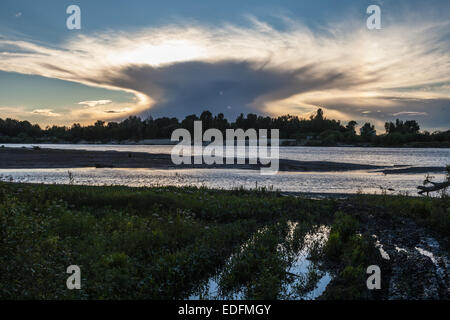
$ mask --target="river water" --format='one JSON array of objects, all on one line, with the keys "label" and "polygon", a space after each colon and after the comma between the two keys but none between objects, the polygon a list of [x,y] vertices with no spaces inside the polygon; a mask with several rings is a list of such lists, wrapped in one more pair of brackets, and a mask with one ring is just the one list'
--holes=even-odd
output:
[{"label": "river water", "polygon": [[[360,191],[367,193],[380,193],[382,189],[392,188],[394,194],[398,192],[416,194],[416,186],[420,185],[424,179],[425,174],[385,174],[372,171],[322,172],[309,172],[303,173],[283,172],[270,176],[263,176],[256,170],[222,169],[193,169],[161,170],[150,169],[88,168],[74,168],[72,169],[0,169],[0,180],[7,181],[43,183],[70,183],[68,170],[73,177],[73,184],[103,185],[156,186],[174,185],[179,186],[193,185],[227,189],[243,187],[247,188],[264,187],[274,190],[319,193],[354,193]],[[450,148],[368,148],[346,147],[280,147],[280,158],[304,161],[326,161],[389,166],[404,165],[427,167],[445,166],[450,163]],[[170,154],[173,145],[92,145],[70,144],[39,144],[41,148],[94,150],[99,151],[111,150],[137,152],[160,153]],[[32,147],[38,144],[5,144],[8,147]],[[444,173],[434,173],[433,175],[438,182],[444,179]]]}]

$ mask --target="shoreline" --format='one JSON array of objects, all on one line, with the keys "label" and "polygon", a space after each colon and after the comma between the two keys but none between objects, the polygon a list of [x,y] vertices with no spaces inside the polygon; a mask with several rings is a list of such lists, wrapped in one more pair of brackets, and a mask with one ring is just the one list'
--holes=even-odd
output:
[{"label": "shoreline", "polygon": [[[55,142],[49,141],[9,141],[5,142],[0,140],[0,147],[8,147],[8,145],[20,144],[39,145],[103,145],[126,146],[166,146],[168,145],[173,146],[179,143],[176,141],[172,141],[169,139],[146,139],[148,140],[130,141],[132,140],[102,142],[98,141],[93,142],[87,141],[70,142],[66,141]],[[320,144],[292,144],[292,139],[280,139],[280,143],[279,147],[301,147],[336,148],[384,148],[421,149],[450,149],[450,144],[445,144],[423,143],[417,142],[417,145],[377,145],[368,143],[354,144],[318,145]],[[204,143],[205,147],[209,143]]]}]

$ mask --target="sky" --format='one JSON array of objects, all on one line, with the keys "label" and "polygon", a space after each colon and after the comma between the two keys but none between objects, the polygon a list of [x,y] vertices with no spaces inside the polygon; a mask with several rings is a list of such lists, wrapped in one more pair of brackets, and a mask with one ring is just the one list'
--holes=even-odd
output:
[{"label": "sky", "polygon": [[[360,125],[370,121],[382,132],[385,121],[416,119],[423,129],[431,131],[449,129],[450,120],[450,1],[385,0],[355,1],[308,0],[278,1],[253,0],[205,1],[171,0],[159,1],[139,0],[129,1],[1,0],[0,5],[0,118],[12,118],[45,125],[91,124],[97,120],[119,121],[131,115],[147,117],[174,116],[180,118],[209,109],[213,114],[222,113],[233,121],[241,112],[275,116],[289,114],[306,117],[323,107],[326,117],[345,121],[356,120]],[[65,23],[70,16],[65,10],[71,5],[78,5],[81,11],[81,30],[69,30]],[[366,11],[371,4],[381,8],[381,29],[368,29],[366,22],[370,15]]]}]

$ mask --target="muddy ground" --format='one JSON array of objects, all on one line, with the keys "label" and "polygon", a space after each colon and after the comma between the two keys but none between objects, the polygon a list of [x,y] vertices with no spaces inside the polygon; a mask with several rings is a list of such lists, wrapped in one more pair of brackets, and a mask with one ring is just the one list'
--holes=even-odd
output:
[{"label": "muddy ground", "polygon": [[373,236],[377,242],[377,246],[383,259],[381,270],[384,275],[382,275],[385,299],[450,299],[450,266],[449,255],[450,245],[449,241],[430,230],[418,225],[413,220],[409,218],[383,214],[381,206],[379,214],[370,214],[366,205],[359,205],[353,201],[341,203],[338,209],[347,212],[352,212],[360,216],[362,221],[363,232]]},{"label": "muddy ground", "polygon": [[[26,148],[8,148],[4,147],[0,149],[0,168],[5,169],[53,168],[73,168],[86,167],[109,168],[141,168],[164,169],[203,168],[221,168],[258,170],[263,166],[260,164],[238,164],[235,158],[234,164],[228,165],[187,164],[179,165],[174,165],[169,154],[154,154],[138,152],[96,151],[74,150],[43,149],[39,148],[30,149]],[[284,159],[279,159],[279,170],[293,172],[321,172],[367,170],[377,170],[382,171],[387,174],[392,173],[403,173],[442,172],[445,168],[435,167],[425,167],[395,166],[389,167],[360,164],[345,163],[321,161],[300,161]]]}]

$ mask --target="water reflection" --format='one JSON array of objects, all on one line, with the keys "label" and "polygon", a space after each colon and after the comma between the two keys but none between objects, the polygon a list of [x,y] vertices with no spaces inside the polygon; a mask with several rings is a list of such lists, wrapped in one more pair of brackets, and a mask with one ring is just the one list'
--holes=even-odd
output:
[{"label": "water reflection", "polygon": [[[295,222],[288,221],[288,230],[286,238],[283,242],[278,245],[278,250],[283,252],[283,256],[289,261],[286,271],[287,276],[284,280],[280,294],[280,299],[292,299],[313,300],[318,298],[325,290],[332,278],[328,272],[320,270],[319,262],[312,257],[323,247],[329,236],[330,228],[324,225],[314,226],[307,232],[303,235],[302,239],[297,239],[294,235],[299,224]],[[223,268],[219,269],[216,273],[198,287],[187,299],[192,300],[227,299],[238,300],[242,300],[248,298],[245,293],[247,288],[243,287],[236,288],[233,292],[223,293],[220,286],[221,278],[226,275],[226,269],[232,264],[233,258],[238,256],[234,252],[227,260]],[[245,255],[245,250],[254,240],[256,235],[269,230],[266,227],[259,230],[239,248],[238,252]],[[300,243],[300,247],[295,246],[298,241]]]},{"label": "water reflection", "polygon": [[[424,178],[424,174],[399,174],[385,175],[381,173],[359,171],[347,172],[311,172],[299,173],[281,172],[272,176],[261,176],[258,171],[233,169],[192,169],[170,170],[136,169],[102,168],[75,168],[71,169],[0,169],[0,180],[33,183],[48,183],[67,184],[71,182],[68,171],[73,174],[73,184],[96,185],[158,186],[170,185],[175,186],[202,186],[221,189],[229,189],[243,187],[247,189],[255,188],[256,186],[276,190],[296,192],[319,193],[354,193],[361,191],[368,193],[381,193],[382,189],[390,188],[395,190],[395,193],[402,192],[416,193],[416,186],[420,185]],[[434,174],[436,181],[445,179],[443,174]]]},{"label": "water reflection", "polygon": [[[286,271],[289,276],[289,281],[285,282],[283,290],[285,299],[294,299],[313,300],[319,297],[325,290],[332,278],[328,272],[320,270],[320,266],[318,265],[318,261],[314,261],[313,255],[324,246],[328,238],[330,231],[330,227],[323,225],[314,227],[304,235],[301,250],[295,253],[293,261],[290,266]],[[294,235],[295,229],[299,227],[298,223],[289,222],[289,231],[288,236],[291,237],[290,241],[294,241]]]}]

